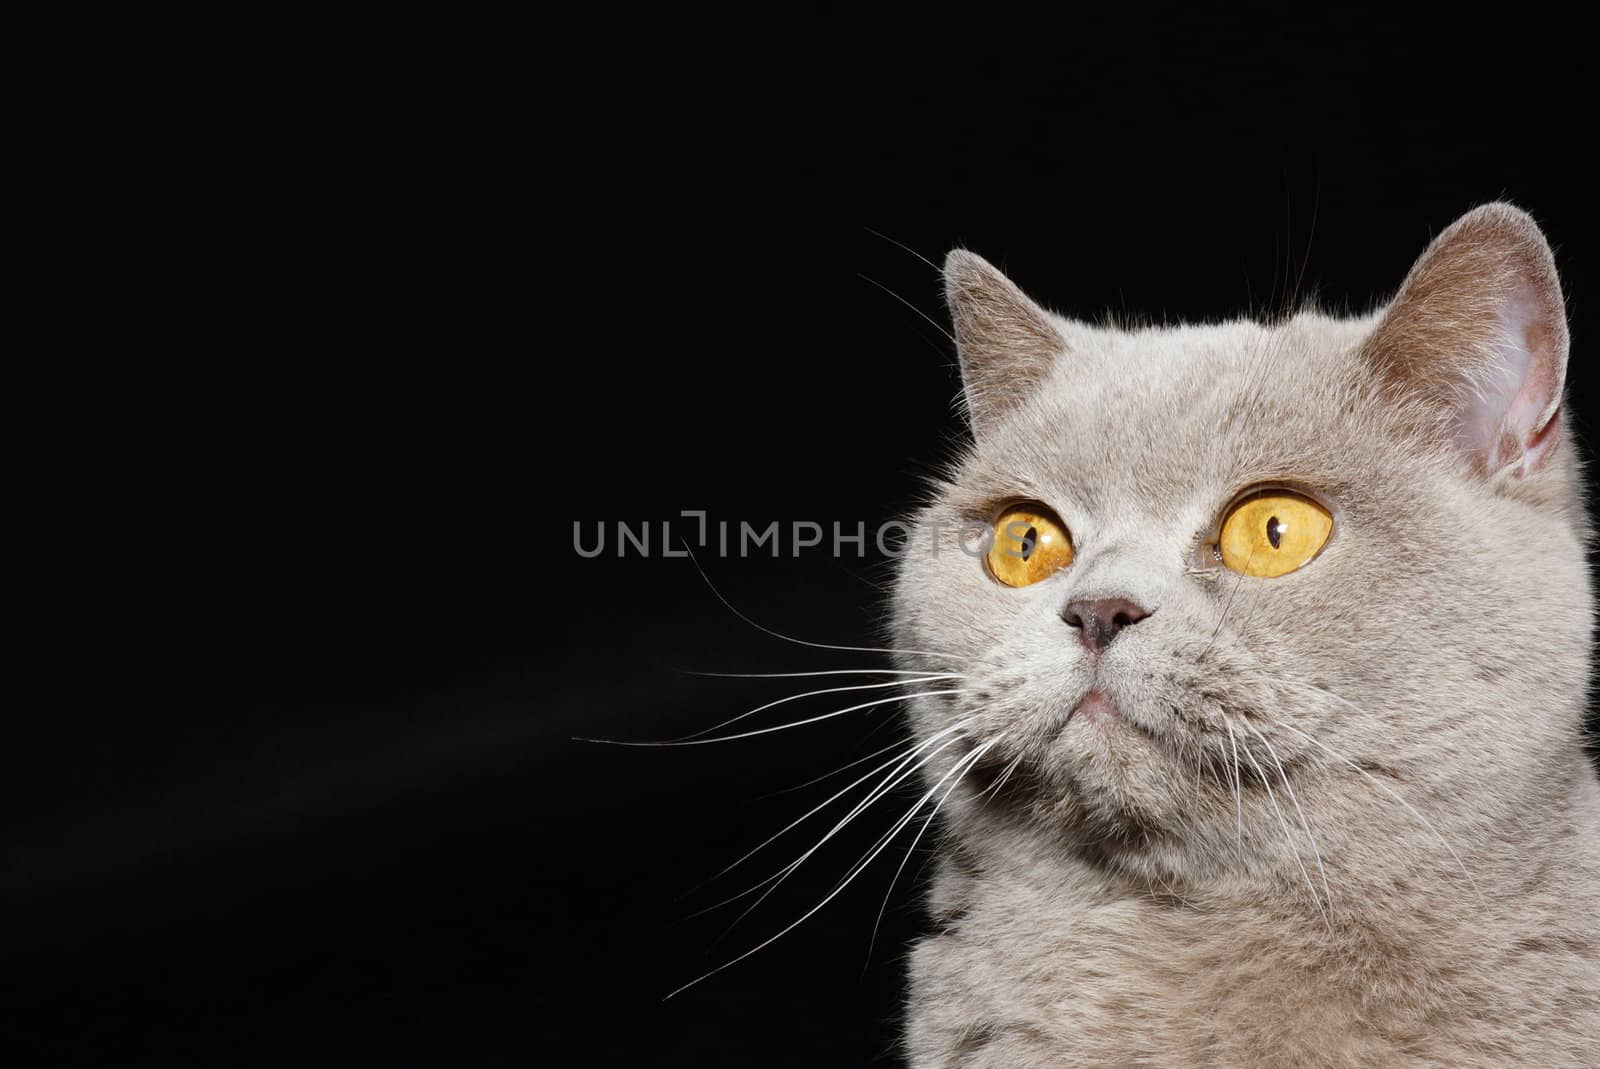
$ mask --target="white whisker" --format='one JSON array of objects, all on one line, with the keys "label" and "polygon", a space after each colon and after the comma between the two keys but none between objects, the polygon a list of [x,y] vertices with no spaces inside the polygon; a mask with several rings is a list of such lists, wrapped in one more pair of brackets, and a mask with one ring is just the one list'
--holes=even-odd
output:
[{"label": "white whisker", "polygon": [[734,678],[755,679],[778,678],[798,678],[843,675],[888,675],[922,677],[950,675],[958,675],[954,673],[939,673],[927,671],[886,669],[839,669],[815,671],[789,672],[745,673],[682,670],[684,674],[712,678]]},{"label": "white whisker", "polygon": [[959,654],[946,651],[911,650],[882,647],[872,647],[819,643],[792,637],[761,625],[743,613],[728,600],[712,582],[700,564],[692,549],[684,542],[683,547],[700,576],[717,599],[740,620],[767,635],[790,643],[810,648],[847,652],[895,654],[962,660],[968,659]]},{"label": "white whisker", "polygon": [[[1273,718],[1269,718],[1277,726],[1293,732],[1348,766],[1391,797],[1430,832],[1450,854],[1482,902],[1486,901],[1479,887],[1457,852],[1429,821],[1397,792],[1362,768],[1358,764],[1321,741],[1300,729]],[[1318,688],[1312,688],[1331,697],[1338,697]]]},{"label": "white whisker", "polygon": [[1269,739],[1246,720],[1243,725],[1258,737],[1266,747],[1279,772],[1282,784],[1299,816],[1300,823],[1310,841],[1327,897],[1330,914],[1332,909],[1332,895],[1316,838],[1311,829],[1305,814],[1299,803],[1287,776],[1283,765]]},{"label": "white whisker", "polygon": [[942,268],[931,260],[908,245],[870,227],[862,227],[869,233],[896,246],[915,257],[936,271],[942,274]]},{"label": "white whisker", "polygon": [[915,313],[932,326],[953,345],[957,344],[954,336],[935,320],[910,301],[900,295],[882,283],[858,271],[858,277],[879,289]]},{"label": "white whisker", "polygon": [[[876,767],[826,799],[712,876],[711,880],[719,879],[734,870],[781,837],[890,766],[908,760],[942,737],[950,734],[966,726],[973,718],[967,717],[953,724]],[[892,749],[902,745],[898,743]]]},{"label": "white whisker", "polygon": [[775,942],[817,913],[841,893],[853,879],[892,842],[893,836],[909,822],[927,801],[951,778],[962,772],[998,739],[980,747],[954,766],[920,798],[907,815],[899,820],[889,836],[885,838],[861,861],[851,871],[842,881],[819,902],[800,917],[772,936],[736,957],[674,990],[664,997],[664,1001],[746,959]]},{"label": "white whisker", "polygon": [[989,797],[996,797],[1004,787],[1023,760],[1024,754],[1020,753],[1009,762],[995,782],[978,795],[979,800]]},{"label": "white whisker", "polygon": [[1332,928],[1331,920],[1323,909],[1322,904],[1292,836],[1292,832],[1263,770],[1246,744],[1244,754],[1258,774],[1285,837],[1286,842],[1290,847],[1292,855],[1304,878],[1314,902],[1329,928]]},{"label": "white whisker", "polygon": [[764,800],[798,792],[808,787],[832,778],[875,758],[906,745],[905,739],[896,741],[849,762],[831,771],[791,786],[778,789],[763,795],[758,795],[756,800]]},{"label": "white whisker", "polygon": [[[795,860],[751,888],[699,912],[704,913],[752,894],[764,887],[767,889],[729,925],[729,931],[763,902],[781,883],[857,817],[934,759],[938,754],[959,740],[959,736],[946,740],[937,747],[918,758],[917,753],[938,737],[934,735],[910,752],[842,818],[811,847]],[[965,720],[951,728],[964,726]]]},{"label": "white whisker", "polygon": [[824,721],[858,711],[893,703],[920,698],[962,694],[960,690],[951,689],[891,696],[793,722],[736,734],[706,738],[688,737],[683,739],[662,741],[633,741],[602,739],[577,739],[582,741],[641,748],[661,748],[703,745],[727,742],[756,737]]},{"label": "white whisker", "polygon": [[674,740],[663,740],[669,742],[682,742],[700,738],[760,713],[782,705],[812,697],[913,685],[944,680],[958,680],[966,677],[955,674],[938,674],[930,673],[913,679],[901,679],[842,687],[826,688],[784,697],[759,706],[720,723]]},{"label": "white whisker", "polygon": [[1228,732],[1233,757],[1234,769],[1233,783],[1236,817],[1236,851],[1243,857],[1242,836],[1242,779],[1240,761],[1236,738],[1230,719],[1224,715],[1223,719]]},{"label": "white whisker", "polygon": [[[892,877],[874,923],[867,950],[867,961],[869,964],[882,921],[898,881],[920,842],[945,802],[961,781],[958,777],[929,813],[908,848],[900,864]],[[1000,740],[998,738],[980,746],[965,759],[968,771],[976,765],[977,760]]]},{"label": "white whisker", "polygon": [[[1231,610],[1233,604],[1245,577],[1245,571],[1241,570],[1231,590],[1215,627],[1206,645],[1199,656],[1203,658],[1213,645]],[[1255,552],[1255,548],[1253,544],[1243,566],[1247,570]]]}]

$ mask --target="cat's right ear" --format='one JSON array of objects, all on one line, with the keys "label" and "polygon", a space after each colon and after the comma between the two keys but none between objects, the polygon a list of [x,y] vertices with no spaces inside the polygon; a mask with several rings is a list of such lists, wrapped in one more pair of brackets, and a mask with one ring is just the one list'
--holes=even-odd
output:
[{"label": "cat's right ear", "polygon": [[1435,435],[1452,440],[1467,463],[1481,475],[1523,477],[1537,472],[1549,461],[1561,436],[1561,408],[1568,357],[1568,337],[1562,292],[1551,250],[1533,218],[1510,204],[1493,203],[1469,212],[1440,234],[1419,259],[1364,346],[1365,354],[1381,373],[1391,391]]},{"label": "cat's right ear", "polygon": [[1048,313],[1031,300],[995,266],[975,254],[958,248],[947,255],[943,272],[947,302],[951,311],[962,374],[966,407],[974,435],[980,439],[990,432],[1003,415],[1042,384],[1056,358],[1064,352],[1067,343]]}]

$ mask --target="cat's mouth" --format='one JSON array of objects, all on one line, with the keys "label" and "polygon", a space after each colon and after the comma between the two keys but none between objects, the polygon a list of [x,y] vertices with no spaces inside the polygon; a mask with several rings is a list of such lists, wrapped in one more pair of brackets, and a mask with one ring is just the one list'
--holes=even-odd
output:
[{"label": "cat's mouth", "polygon": [[[1099,734],[1134,725],[1126,719],[1117,700],[1104,690],[1090,689],[1069,706],[1065,715],[1057,714],[1047,728],[1026,741],[1016,740],[1012,745],[989,746],[965,773],[964,777],[979,799],[987,803],[1005,805],[1034,802],[1049,792],[1049,748],[1077,721],[1079,728]],[[968,751],[978,745],[971,742]]]},{"label": "cat's mouth", "polygon": [[1137,690],[1127,694],[1115,679],[1089,677],[1079,695],[1065,695],[1057,702],[1015,711],[984,724],[967,749],[967,753],[990,741],[963,775],[973,800],[984,806],[1026,812],[1055,819],[1099,813],[1104,818],[1144,808],[1140,800],[1170,760],[1179,759],[1184,751],[1174,740],[1164,737],[1164,725],[1139,703]]},{"label": "cat's mouth", "polygon": [[1108,724],[1121,718],[1121,711],[1117,704],[1109,695],[1099,690],[1089,690],[1069,714],[1068,720],[1078,719],[1088,723]]}]

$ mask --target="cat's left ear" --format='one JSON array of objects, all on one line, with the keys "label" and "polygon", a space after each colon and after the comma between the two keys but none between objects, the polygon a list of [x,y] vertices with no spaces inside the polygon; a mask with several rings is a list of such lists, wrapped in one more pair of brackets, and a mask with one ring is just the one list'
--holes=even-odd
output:
[{"label": "cat's left ear", "polygon": [[996,267],[974,253],[959,248],[948,253],[943,270],[947,300],[954,325],[968,415],[975,436],[981,439],[991,432],[1004,415],[1040,386],[1067,343],[1049,313],[1033,301]]},{"label": "cat's left ear", "polygon": [[1418,260],[1366,343],[1365,352],[1399,398],[1431,424],[1431,431],[1450,436],[1475,472],[1491,478],[1507,471],[1518,478],[1538,471],[1549,460],[1560,437],[1562,401],[1569,345],[1562,293],[1551,249],[1529,214],[1507,203],[1492,203],[1469,212],[1440,234]]}]

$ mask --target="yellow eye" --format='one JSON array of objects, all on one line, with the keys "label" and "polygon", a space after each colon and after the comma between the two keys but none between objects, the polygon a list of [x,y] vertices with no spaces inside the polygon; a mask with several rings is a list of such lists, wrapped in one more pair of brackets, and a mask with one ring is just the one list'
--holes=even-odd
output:
[{"label": "yellow eye", "polygon": [[998,581],[1010,587],[1021,587],[1038,582],[1071,564],[1075,552],[1069,534],[1062,523],[1040,505],[1021,505],[1008,508],[994,523],[992,543],[987,555],[989,570]]},{"label": "yellow eye", "polygon": [[1231,570],[1249,576],[1272,578],[1297,570],[1316,556],[1329,539],[1333,522],[1331,514],[1320,504],[1304,496],[1285,490],[1268,490],[1253,495],[1237,503],[1224,518],[1217,546],[1223,563]]}]

